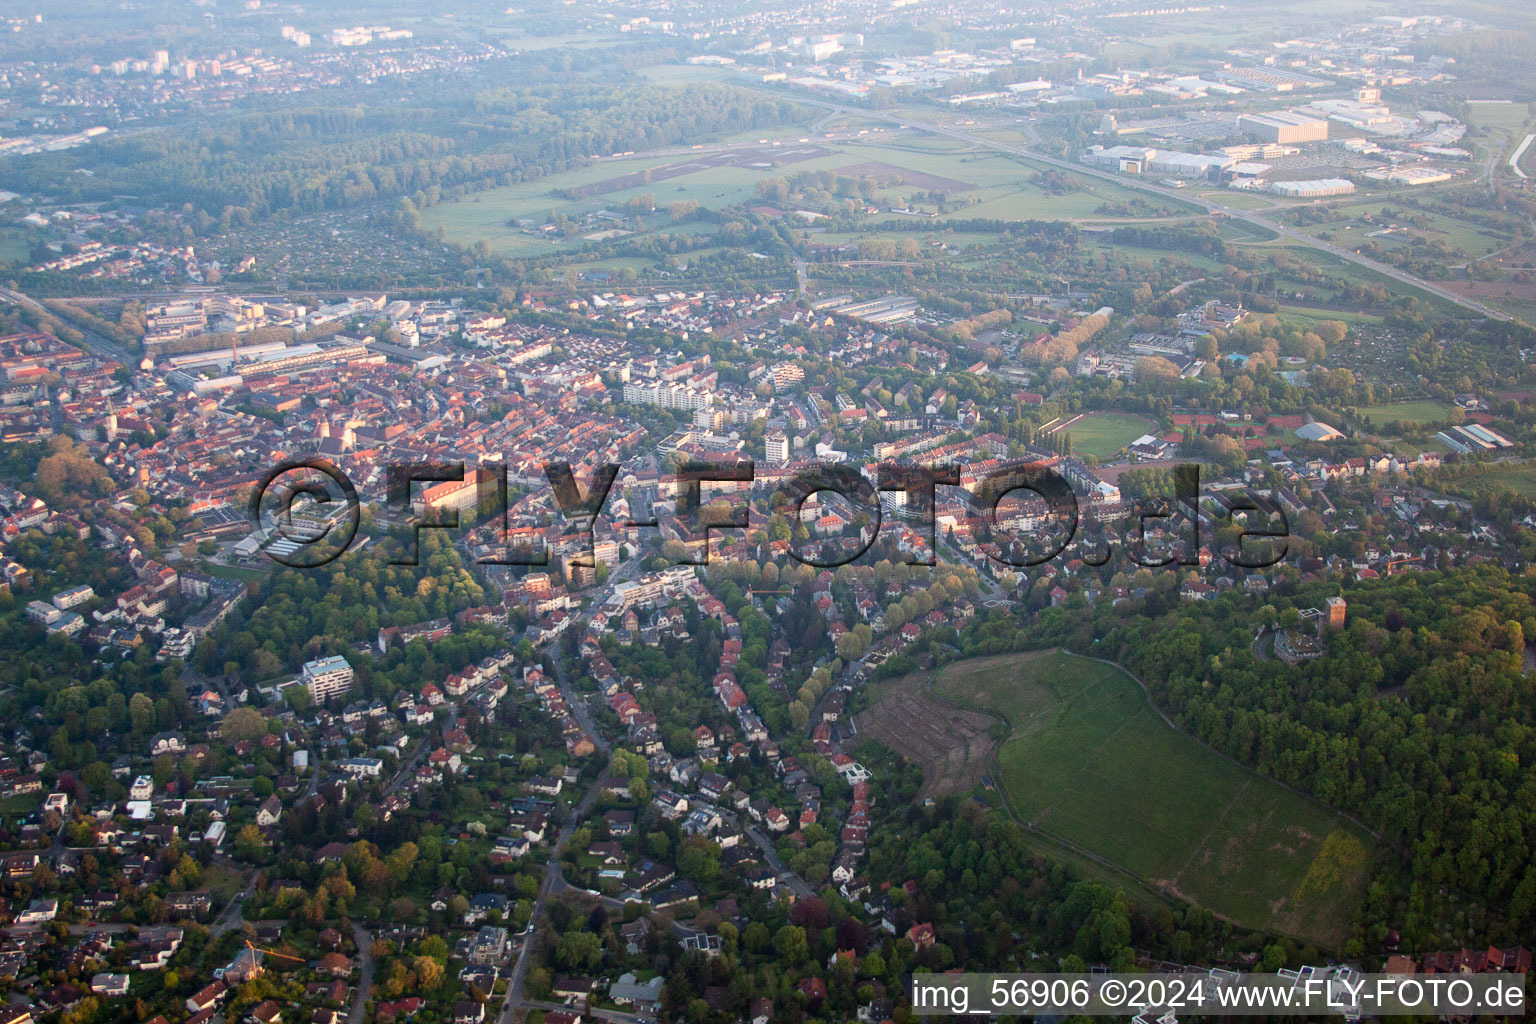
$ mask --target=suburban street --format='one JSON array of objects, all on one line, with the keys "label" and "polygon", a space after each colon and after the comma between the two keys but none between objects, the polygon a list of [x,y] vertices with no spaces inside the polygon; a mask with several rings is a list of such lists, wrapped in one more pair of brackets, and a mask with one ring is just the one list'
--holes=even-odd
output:
[{"label": "suburban street", "polygon": [[605,772],[587,790],[579,802],[573,806],[555,842],[551,844],[550,855],[543,880],[530,917],[530,930],[524,933],[522,946],[509,982],[500,1020],[502,1024],[510,1024],[518,1008],[524,1005],[522,994],[528,968],[529,955],[537,932],[537,925],[549,896],[569,888],[564,878],[560,865],[560,851],[569,841],[578,823],[592,807],[607,778]]},{"label": "suburban street", "polygon": [[352,925],[352,935],[358,950],[360,973],[353,1002],[349,1015],[349,1024],[362,1024],[365,1018],[368,1000],[372,988],[374,971],[374,961],[370,950],[373,940],[371,935],[359,924],[355,922]]},{"label": "suburban street", "polygon": [[249,869],[245,883],[241,890],[237,892],[210,925],[210,943],[229,931],[239,928],[243,923],[243,903],[253,892],[260,874],[259,870]]},{"label": "suburban street", "polygon": [[794,893],[797,899],[813,895],[813,890],[805,881],[787,867],[778,856],[768,838],[754,826],[748,825],[744,830],[747,835],[759,848],[769,866]]}]

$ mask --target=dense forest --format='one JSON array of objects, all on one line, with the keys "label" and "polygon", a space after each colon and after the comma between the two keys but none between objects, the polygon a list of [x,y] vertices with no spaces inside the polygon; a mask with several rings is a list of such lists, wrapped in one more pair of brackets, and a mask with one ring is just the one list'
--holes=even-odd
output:
[{"label": "dense forest", "polygon": [[105,142],[82,153],[46,154],[12,163],[12,187],[55,194],[67,201],[110,199],[124,194],[199,209],[214,217],[231,208],[239,218],[336,209],[378,199],[413,198],[418,206],[431,205],[444,190],[504,184],[540,177],[595,155],[656,148],[733,132],[751,131],[796,121],[800,110],[795,103],[716,83],[677,88],[570,85],[487,91],[458,103],[333,107],[243,114],[190,131],[151,131]]},{"label": "dense forest", "polygon": [[1526,672],[1526,639],[1536,627],[1536,582],[1487,565],[1444,573],[1414,573],[1358,583],[1348,590],[1348,625],[1327,638],[1326,656],[1294,666],[1254,656],[1254,636],[1264,626],[1302,628],[1299,610],[1316,607],[1340,590],[1337,582],[1309,582],[1256,598],[1235,594],[1214,602],[1180,603],[1175,588],[1157,587],[1137,607],[1103,608],[1092,615],[1049,610],[1027,626],[1001,616],[972,625],[961,642],[968,654],[1055,643],[1117,659],[1145,682],[1155,702],[1192,734],[1236,759],[1362,819],[1396,855],[1374,878],[1355,952],[1381,950],[1391,929],[1400,930],[1405,948],[1421,951],[1488,939],[1516,944],[1536,933],[1536,732],[1536,680]]}]

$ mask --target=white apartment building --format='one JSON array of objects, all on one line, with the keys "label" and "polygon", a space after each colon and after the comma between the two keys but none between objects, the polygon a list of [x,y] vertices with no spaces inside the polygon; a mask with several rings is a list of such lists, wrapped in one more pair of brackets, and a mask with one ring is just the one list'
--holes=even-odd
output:
[{"label": "white apartment building", "polygon": [[626,403],[652,405],[664,408],[694,411],[713,405],[714,397],[712,393],[695,389],[680,382],[656,381],[627,382],[624,387],[623,398]]},{"label": "white apartment building", "polygon": [[335,655],[304,663],[300,679],[315,701],[323,701],[335,694],[349,692],[353,679],[353,669],[342,656]]}]

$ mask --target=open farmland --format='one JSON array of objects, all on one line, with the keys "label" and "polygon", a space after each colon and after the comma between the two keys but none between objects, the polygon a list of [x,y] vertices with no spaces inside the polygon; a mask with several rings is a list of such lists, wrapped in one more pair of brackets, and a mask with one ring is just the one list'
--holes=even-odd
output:
[{"label": "open farmland", "polygon": [[976,186],[969,183],[942,176],[895,166],[877,161],[866,161],[836,169],[839,175],[855,178],[867,177],[884,187],[906,185],[924,189],[943,191],[968,191]]},{"label": "open farmland", "polygon": [[932,786],[944,771],[951,786],[964,779],[986,733],[976,716],[987,713],[1008,720],[1012,733],[995,753],[997,781],[1017,818],[1093,861],[1114,866],[1163,891],[1199,904],[1246,926],[1274,929],[1332,947],[1344,941],[1371,854],[1371,837],[1342,817],[1299,794],[1227,760],[1166,723],[1131,678],[1116,667],[1061,653],[1036,653],[963,660],[934,673],[917,673],[890,685],[876,705],[860,716],[859,727],[924,764]]},{"label": "open farmland", "polygon": [[1526,103],[1474,101],[1468,104],[1468,114],[1470,122],[1475,125],[1501,129],[1515,135],[1517,140],[1534,120],[1531,106]]}]

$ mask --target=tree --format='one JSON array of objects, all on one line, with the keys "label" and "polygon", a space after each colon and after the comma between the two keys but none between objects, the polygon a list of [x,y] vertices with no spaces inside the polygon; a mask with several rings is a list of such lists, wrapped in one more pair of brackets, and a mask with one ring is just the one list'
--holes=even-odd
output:
[{"label": "tree", "polygon": [[805,929],[794,925],[784,925],[773,936],[773,947],[780,960],[788,964],[798,964],[806,959],[809,949]]},{"label": "tree", "polygon": [[265,735],[267,731],[266,720],[257,709],[250,707],[238,707],[227,713],[221,721],[220,730],[220,738],[230,742],[236,742],[242,740],[255,740]]},{"label": "tree", "polygon": [[556,947],[556,961],[564,969],[575,972],[590,971],[596,967],[600,959],[602,947],[600,937],[593,933],[582,931],[573,931],[563,934]]},{"label": "tree", "polygon": [[237,858],[244,860],[252,860],[259,856],[263,848],[263,838],[260,828],[254,824],[246,824],[237,835],[235,843],[235,851]]},{"label": "tree", "polygon": [[1331,346],[1340,342],[1346,337],[1348,328],[1346,323],[1336,320],[1326,320],[1317,324],[1314,331],[1325,344]]},{"label": "tree", "polygon": [[156,722],[153,700],[146,694],[141,692],[133,694],[129,701],[129,712],[132,729],[135,733],[143,734],[153,730]]},{"label": "tree", "polygon": [[692,836],[684,839],[680,845],[677,860],[677,867],[680,874],[701,886],[707,886],[718,879],[720,868],[720,847],[705,836]]},{"label": "tree", "polygon": [[789,703],[789,710],[791,723],[796,730],[804,729],[809,721],[809,710],[804,703],[797,700]]},{"label": "tree", "polygon": [[444,966],[436,959],[429,956],[418,956],[412,961],[412,966],[417,978],[420,990],[425,991],[435,990],[441,983],[444,975]]}]

